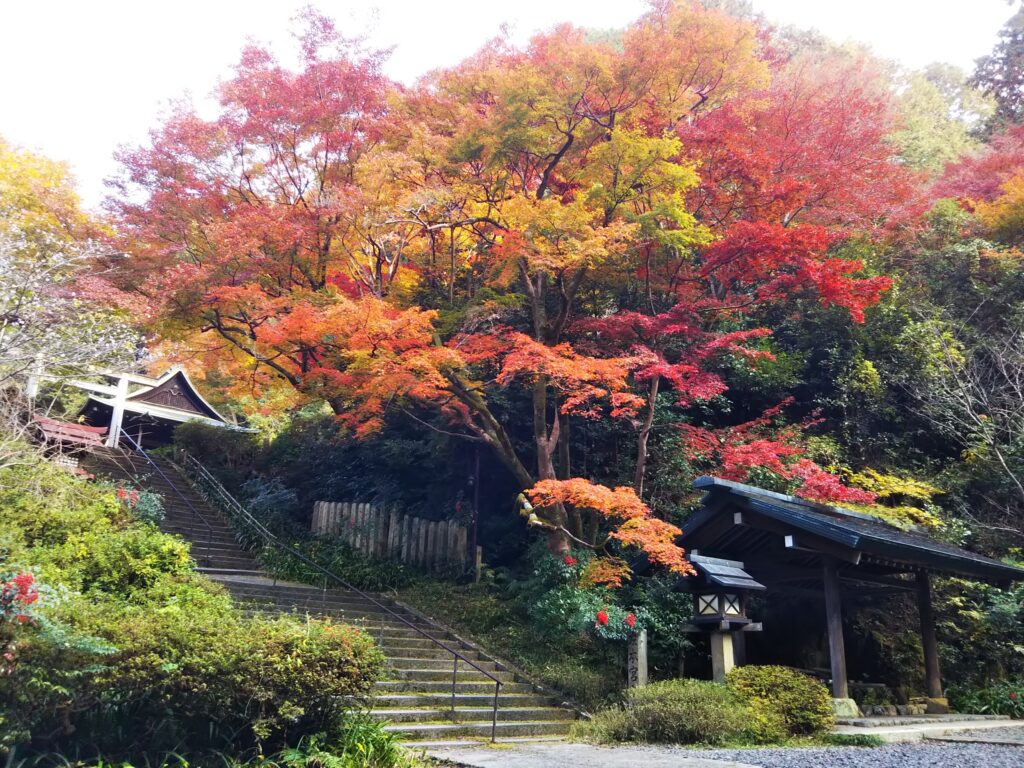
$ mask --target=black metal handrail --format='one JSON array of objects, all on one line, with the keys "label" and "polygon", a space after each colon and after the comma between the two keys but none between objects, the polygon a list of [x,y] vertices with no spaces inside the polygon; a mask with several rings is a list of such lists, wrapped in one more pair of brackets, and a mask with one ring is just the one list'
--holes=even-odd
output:
[{"label": "black metal handrail", "polygon": [[492,711],[492,724],[491,741],[496,742],[496,727],[499,695],[502,681],[454,649],[431,635],[399,613],[351,584],[335,573],[324,567],[280,539],[268,529],[225,489],[221,483],[194,457],[182,450],[178,450],[186,470],[194,471],[202,482],[219,497],[221,503],[232,513],[238,516],[267,542],[321,573],[325,577],[362,597],[440,648],[453,656],[452,700],[451,709],[455,710],[456,690],[459,661],[464,662],[494,682],[495,686]]},{"label": "black metal handrail", "polygon": [[197,519],[205,526],[207,535],[206,542],[207,558],[211,553],[214,530],[212,525],[199,511],[148,453],[142,448],[140,444],[130,437],[127,433],[122,431],[118,437],[118,441],[125,441],[133,451],[143,457],[159,474],[164,481],[177,495],[185,504],[191,512],[190,527],[190,539],[195,541],[194,530]]}]

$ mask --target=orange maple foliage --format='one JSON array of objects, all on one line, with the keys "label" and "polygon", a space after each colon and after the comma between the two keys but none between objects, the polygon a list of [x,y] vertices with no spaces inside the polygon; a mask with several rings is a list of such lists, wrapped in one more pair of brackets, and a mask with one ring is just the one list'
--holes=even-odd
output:
[{"label": "orange maple foliage", "polygon": [[620,587],[631,578],[632,571],[628,564],[620,558],[614,557],[596,557],[589,561],[580,575],[579,586],[584,589],[597,586],[616,588]]},{"label": "orange maple foliage", "polygon": [[539,343],[524,334],[513,334],[496,381],[507,386],[516,379],[533,383],[541,377],[564,396],[560,408],[561,413],[597,418],[600,414],[595,402],[606,398],[613,403],[612,416],[632,416],[645,400],[629,392],[628,373],[637,365],[637,358],[601,358],[579,354],[567,342],[552,347]]},{"label": "orange maple foliage", "polygon": [[[542,480],[525,492],[534,506],[548,508],[563,504],[575,509],[595,514],[614,525],[609,537],[625,547],[633,547],[645,553],[651,562],[681,575],[693,573],[692,567],[685,559],[684,550],[674,542],[683,533],[678,527],[657,518],[631,487],[623,486],[612,488],[592,483],[582,478],[573,478],[566,480]],[[615,568],[608,564],[607,573],[615,573]]]}]

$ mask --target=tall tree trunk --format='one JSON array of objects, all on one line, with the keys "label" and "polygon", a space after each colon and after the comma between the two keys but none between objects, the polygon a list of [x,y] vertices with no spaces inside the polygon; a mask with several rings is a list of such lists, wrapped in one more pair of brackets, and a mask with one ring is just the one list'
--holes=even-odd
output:
[{"label": "tall tree trunk", "polygon": [[645,471],[648,454],[648,439],[652,429],[655,412],[656,401],[660,384],[660,376],[655,376],[650,379],[648,399],[648,409],[638,437],[637,454],[634,481],[634,489],[638,497],[642,497]]},{"label": "tall tree trunk", "polygon": [[[547,381],[545,377],[539,377],[533,388],[533,417],[534,439],[536,449],[537,475],[540,480],[558,480],[554,459],[561,433],[561,421],[556,409],[550,431],[548,427],[548,410]],[[581,521],[577,512],[569,513],[563,505],[559,504],[547,510],[546,518],[558,528],[550,532],[548,542],[549,549],[556,554],[567,553],[570,549],[569,539],[564,529],[570,530],[575,537],[580,535]]]},{"label": "tall tree trunk", "polygon": [[561,428],[558,449],[558,465],[559,477],[562,479],[569,479],[572,475],[570,436],[570,416],[567,414],[561,416]]}]

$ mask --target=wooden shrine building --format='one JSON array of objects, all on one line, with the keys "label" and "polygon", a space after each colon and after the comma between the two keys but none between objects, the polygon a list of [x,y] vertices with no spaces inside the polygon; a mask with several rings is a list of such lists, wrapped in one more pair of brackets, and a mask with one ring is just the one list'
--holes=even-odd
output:
[{"label": "wooden shrine building", "polygon": [[[81,413],[86,424],[108,427],[107,445],[116,445],[121,433],[125,433],[144,448],[170,444],[175,426],[190,421],[199,421],[211,426],[224,427],[231,426],[198,392],[183,368],[175,367],[156,378],[133,374],[118,374],[115,385],[104,387],[92,386],[89,398]],[[87,382],[75,382],[78,387],[87,388]]]},{"label": "wooden shrine building", "polygon": [[[88,393],[88,399],[81,410],[77,423],[67,423],[41,417],[34,419],[49,443],[89,445],[100,441],[111,447],[118,445],[123,434],[142,447],[149,448],[170,444],[175,426],[194,420],[212,426],[236,429],[201,396],[182,367],[173,367],[157,378],[133,373],[97,373],[94,381],[79,379],[64,382]],[[47,378],[43,373],[29,379],[28,392],[34,398],[39,378]]]},{"label": "wooden shrine building", "polygon": [[960,577],[1005,586],[1024,579],[1024,570],[931,538],[920,531],[900,529],[872,516],[711,477],[701,477],[694,486],[706,492],[701,508],[686,522],[681,542],[691,554],[741,561],[751,577],[766,587],[766,595],[799,593],[824,597],[833,697],[849,700],[846,653],[843,632],[843,594],[906,591],[915,595],[919,614],[927,695],[936,700],[943,696],[931,595],[932,575]]}]

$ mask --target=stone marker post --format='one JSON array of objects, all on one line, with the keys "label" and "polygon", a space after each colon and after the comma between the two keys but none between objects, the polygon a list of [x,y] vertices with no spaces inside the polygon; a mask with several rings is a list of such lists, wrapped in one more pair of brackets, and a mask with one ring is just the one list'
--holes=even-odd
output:
[{"label": "stone marker post", "polygon": [[628,641],[628,684],[630,688],[646,685],[648,681],[647,640],[647,629],[643,629],[630,635]]}]

